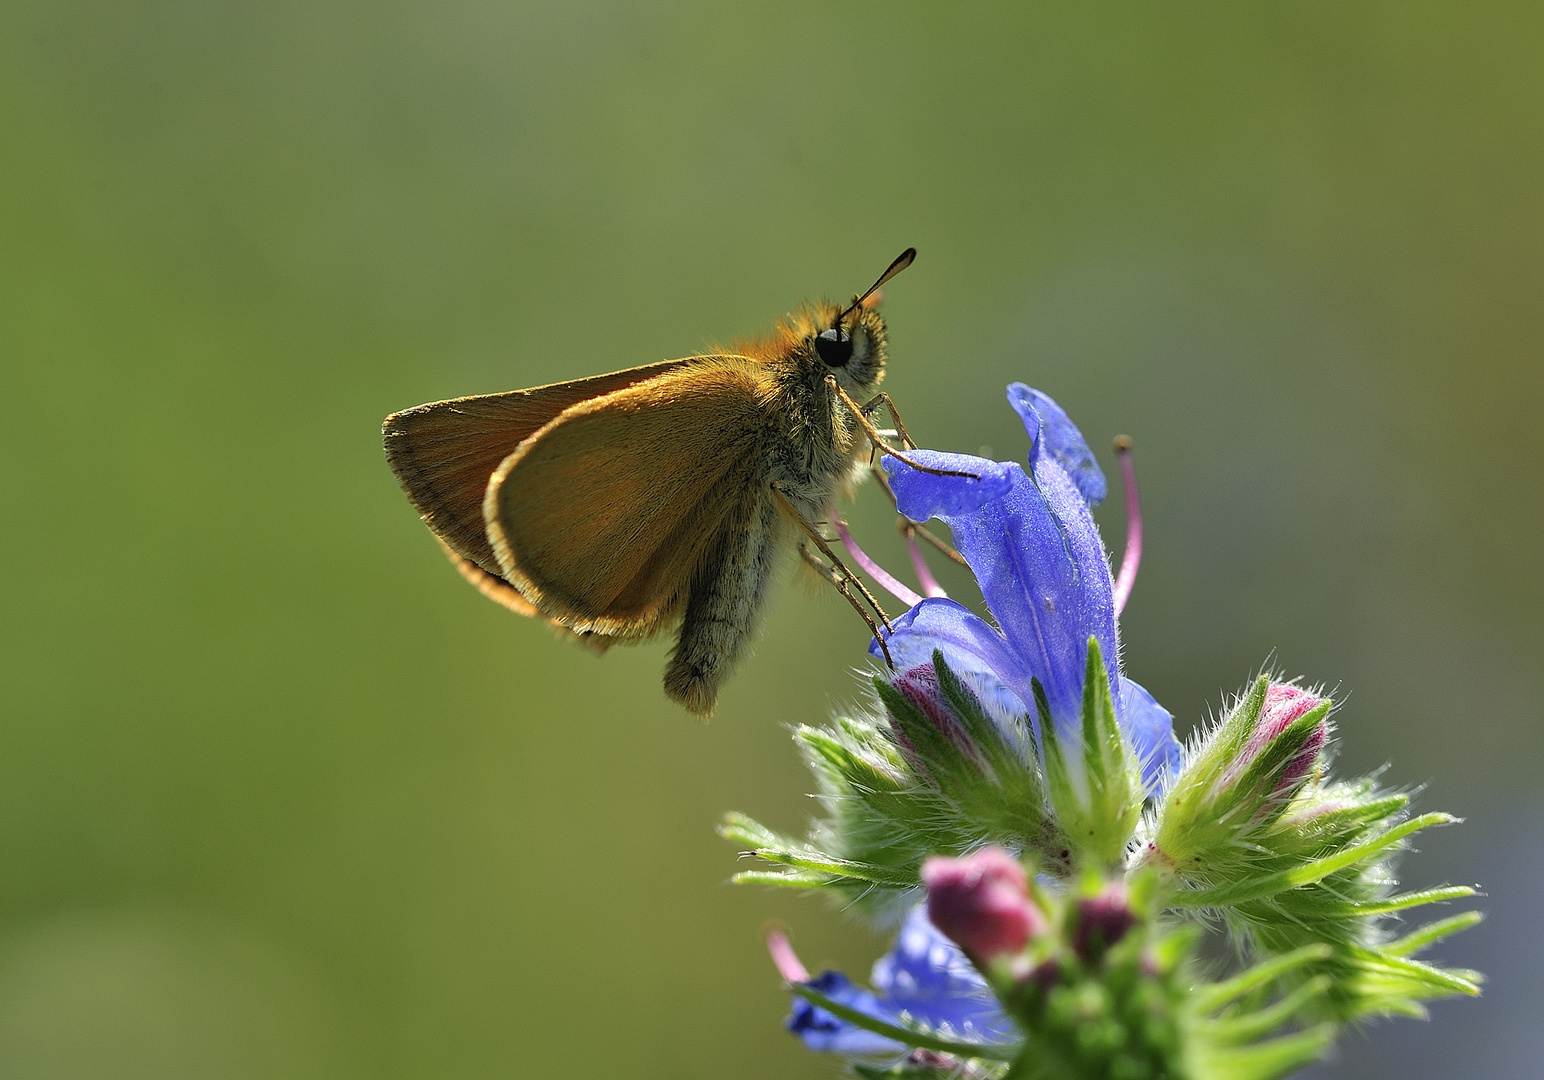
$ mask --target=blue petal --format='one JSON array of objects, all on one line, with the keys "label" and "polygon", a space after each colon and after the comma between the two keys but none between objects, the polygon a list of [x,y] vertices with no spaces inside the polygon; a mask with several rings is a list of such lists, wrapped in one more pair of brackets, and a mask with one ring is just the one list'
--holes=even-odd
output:
[{"label": "blue petal", "polygon": [[1036,463],[1034,480],[1019,470],[1011,491],[970,514],[941,515],[952,531],[955,545],[972,568],[985,600],[1018,664],[993,667],[1006,686],[1027,703],[1034,701],[1030,678],[1040,680],[1059,728],[1075,729],[1080,722],[1083,677],[1089,637],[1096,638],[1108,663],[1114,693],[1116,634],[1112,579],[1101,542],[1085,501],[1061,466],[1043,455]]},{"label": "blue petal", "polygon": [[[1021,671],[1023,665],[998,630],[957,602],[947,598],[938,597],[925,599],[891,622],[895,631],[885,640],[898,669],[904,671],[932,662],[934,650],[942,650],[950,667],[958,673],[987,673],[1008,685],[1008,674]],[[873,640],[869,647],[870,655],[881,660],[884,654],[878,642]],[[1027,690],[1028,682],[1026,677],[1018,680]]]},{"label": "blue petal", "polygon": [[1107,482],[1092,452],[1079,430],[1056,402],[1048,396],[1022,383],[1013,383],[1007,389],[1008,400],[1023,421],[1032,443],[1032,458],[1035,450],[1043,450],[1063,467],[1089,506],[1095,506],[1107,496]]},{"label": "blue petal", "polygon": [[[983,979],[958,948],[933,927],[922,904],[910,911],[892,950],[873,965],[872,982],[877,994],[855,986],[840,972],[826,971],[807,984],[838,1002],[884,1022],[902,1027],[910,1021],[962,1038],[999,1043],[1017,1039],[1018,1035]],[[798,997],[786,1024],[810,1049],[859,1056],[896,1055],[908,1049],[900,1043],[860,1028]]]},{"label": "blue petal", "polygon": [[[1119,675],[1112,575],[1089,505],[1105,495],[1105,480],[1079,431],[1051,398],[1023,384],[1012,384],[1007,398],[1023,420],[1033,443],[1029,473],[1010,463],[994,463],[963,455],[927,455],[926,464],[979,474],[981,482],[921,474],[890,457],[885,460],[902,512],[917,522],[936,515],[949,525],[956,545],[970,566],[1000,631],[952,601],[929,598],[901,617],[887,643],[900,669],[928,662],[936,647],[958,671],[997,682],[1022,704],[1034,703],[1033,681],[1040,681],[1057,727],[1066,733],[1078,730],[1088,641],[1096,638],[1104,656],[1118,717],[1143,759],[1149,784],[1177,765],[1179,748],[1172,734],[1172,718],[1140,687],[1131,690]],[[1010,485],[998,495],[982,498],[982,492],[998,486],[1004,476]],[[876,642],[870,654],[881,656]]]},{"label": "blue petal", "polygon": [[967,513],[1010,490],[1015,466],[969,455],[951,454],[927,450],[907,451],[907,457],[925,467],[974,474],[970,476],[942,476],[921,472],[892,456],[885,456],[881,463],[889,477],[899,511],[914,522],[923,522],[934,516]]},{"label": "blue petal", "polygon": [[1173,732],[1173,717],[1140,685],[1121,676],[1121,727],[1134,746],[1142,765],[1144,781],[1150,794],[1160,791],[1169,777],[1178,772],[1180,761],[1181,747]]},{"label": "blue petal", "polygon": [[[784,1026],[802,1040],[809,1049],[862,1056],[903,1053],[907,1048],[902,1044],[859,1027],[796,996]],[[882,1006],[874,995],[857,987],[838,971],[826,971],[809,982],[810,986],[839,1003],[890,1023],[896,1023],[896,1017]]]},{"label": "blue petal", "polygon": [[960,949],[932,925],[922,904],[910,911],[891,951],[874,964],[870,984],[885,997],[884,1004],[933,1029],[949,1030],[956,1036],[983,1042],[1006,1042],[1018,1036],[984,980]]}]

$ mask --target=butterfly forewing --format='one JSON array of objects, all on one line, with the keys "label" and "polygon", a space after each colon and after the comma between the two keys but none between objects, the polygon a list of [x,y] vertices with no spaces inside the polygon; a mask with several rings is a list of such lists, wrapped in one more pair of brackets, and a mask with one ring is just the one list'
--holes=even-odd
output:
[{"label": "butterfly forewing", "polygon": [[[523,441],[571,406],[632,386],[675,369],[691,360],[673,360],[584,379],[511,392],[461,398],[427,404],[388,416],[382,425],[387,461],[425,523],[455,553],[491,575],[502,574],[486,534],[482,505],[491,474]],[[517,603],[499,600],[518,611]]]}]

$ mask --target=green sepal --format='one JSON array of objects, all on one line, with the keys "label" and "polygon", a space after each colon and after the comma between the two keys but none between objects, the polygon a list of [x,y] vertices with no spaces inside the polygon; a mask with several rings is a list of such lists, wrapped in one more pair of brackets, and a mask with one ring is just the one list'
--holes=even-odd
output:
[{"label": "green sepal", "polygon": [[[896,868],[832,856],[769,830],[744,814],[729,813],[719,826],[719,834],[729,840],[749,845],[750,849],[744,854],[769,862],[790,867],[802,873],[791,875],[786,872],[774,875],[776,884],[787,886],[823,886],[841,878],[904,889],[918,885],[917,875],[905,868]],[[736,875],[736,881],[765,880],[765,877],[751,877],[748,872]]]},{"label": "green sepal", "polygon": [[1202,853],[1224,848],[1231,839],[1236,826],[1218,818],[1218,811],[1212,796],[1227,770],[1244,748],[1257,723],[1269,684],[1268,676],[1261,675],[1218,725],[1207,736],[1169,788],[1158,810],[1157,845],[1175,866],[1187,867],[1199,861]]},{"label": "green sepal", "polygon": [[1266,999],[1270,988],[1290,984],[1291,977],[1329,958],[1333,950],[1320,942],[1267,959],[1222,982],[1197,988],[1189,999],[1194,1018],[1190,1031],[1191,1068],[1194,1075],[1212,1080],[1273,1080],[1318,1060],[1333,1041],[1336,1026],[1327,1022],[1274,1038],[1264,1038],[1286,1025],[1301,1020],[1314,1004],[1328,992],[1332,981],[1326,976],[1309,977],[1271,1002]]},{"label": "green sepal", "polygon": [[1051,804],[1062,830],[1077,849],[1103,867],[1119,866],[1140,820],[1145,793],[1137,754],[1118,724],[1098,641],[1090,636],[1086,657],[1080,736],[1080,770],[1072,766],[1052,718],[1043,688],[1036,679],[1032,685],[1040,721],[1041,743]]},{"label": "green sepal", "polygon": [[[1477,911],[1467,911],[1420,927],[1401,937],[1383,945],[1381,950],[1385,955],[1399,957],[1413,956],[1450,935],[1470,928],[1483,921],[1484,913]],[[1460,895],[1473,895],[1474,890],[1465,888]],[[1428,890],[1433,893],[1446,890]]]},{"label": "green sepal", "polygon": [[[968,789],[986,782],[985,762],[967,750],[963,728],[958,729],[957,740],[935,725],[934,721],[886,679],[876,676],[873,681],[876,692],[915,759],[913,766],[922,777],[941,790],[951,792]],[[954,723],[950,716],[944,722]]]},{"label": "green sepal", "polygon": [[1201,1012],[1213,1012],[1264,987],[1309,964],[1327,959],[1332,955],[1331,947],[1322,943],[1315,943],[1286,954],[1269,958],[1226,980],[1197,989],[1192,998],[1194,1007]]},{"label": "green sepal", "polygon": [[1364,843],[1352,846],[1330,855],[1270,874],[1249,876],[1238,882],[1215,888],[1177,891],[1170,899],[1177,906],[1195,908],[1224,908],[1316,883],[1336,872],[1373,859],[1411,834],[1430,826],[1456,823],[1460,819],[1438,812],[1424,815],[1405,822]]},{"label": "green sepal", "polygon": [[840,883],[841,879],[834,878],[829,875],[805,871],[777,871],[751,870],[734,873],[729,880],[735,884],[750,884],[784,888],[808,889],[829,887]]},{"label": "green sepal", "polygon": [[1353,840],[1371,827],[1400,813],[1409,804],[1409,796],[1402,793],[1376,795],[1370,781],[1357,784],[1315,788],[1304,792],[1277,817],[1265,831],[1261,847],[1280,855],[1310,857],[1314,854],[1333,849]]},{"label": "green sepal", "polygon": [[1016,746],[1010,743],[973,692],[966,687],[948,664],[940,650],[934,650],[933,662],[940,689],[952,712],[983,756],[988,773],[997,790],[985,793],[990,802],[984,809],[991,813],[994,806],[1014,807],[1015,826],[1030,835],[1044,827],[1048,819],[1044,784],[1035,762],[1033,737],[1026,723],[1021,725]]},{"label": "green sepal", "polygon": [[744,871],[733,880],[799,888],[837,888],[861,909],[893,916],[897,902],[918,885],[921,863],[932,854],[962,854],[989,842],[1034,855],[1046,868],[1066,869],[1070,845],[1050,812],[1029,718],[991,715],[966,682],[935,651],[936,695],[926,711],[889,683],[876,679],[875,692],[884,713],[839,716],[830,727],[799,726],[793,736],[818,782],[817,798],[826,811],[803,841],[780,835],[739,814],[727,816],[719,833],[745,846],[745,854],[789,869]]},{"label": "green sepal", "polygon": [[1245,1046],[1200,1045],[1195,1052],[1191,1067],[1195,1077],[1210,1080],[1270,1080],[1290,1074],[1319,1060],[1333,1042],[1336,1032],[1335,1024],[1324,1023],[1297,1033]]}]

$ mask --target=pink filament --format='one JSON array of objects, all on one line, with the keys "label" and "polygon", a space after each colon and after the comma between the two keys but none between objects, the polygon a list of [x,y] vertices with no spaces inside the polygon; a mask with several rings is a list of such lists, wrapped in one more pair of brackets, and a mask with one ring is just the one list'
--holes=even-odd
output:
[{"label": "pink filament", "polygon": [[1143,531],[1140,497],[1131,452],[1131,441],[1123,437],[1116,441],[1116,450],[1121,470],[1126,506],[1126,542],[1120,569],[1114,587],[1114,606],[1117,614],[1123,611],[1133,587],[1141,560]]},{"label": "pink filament", "polygon": [[931,573],[930,568],[916,542],[914,533],[908,530],[906,537],[907,546],[911,561],[920,583],[928,597],[946,597],[947,593],[937,582]]},{"label": "pink filament", "polygon": [[768,950],[779,973],[786,982],[801,983],[809,981],[809,975],[797,956],[786,934],[779,930],[774,930],[767,935],[766,943]]},{"label": "pink filament", "polygon": [[883,569],[859,547],[846,525],[833,511],[831,516],[840,537],[849,554],[876,582],[909,607],[921,602],[923,597],[910,589]]}]

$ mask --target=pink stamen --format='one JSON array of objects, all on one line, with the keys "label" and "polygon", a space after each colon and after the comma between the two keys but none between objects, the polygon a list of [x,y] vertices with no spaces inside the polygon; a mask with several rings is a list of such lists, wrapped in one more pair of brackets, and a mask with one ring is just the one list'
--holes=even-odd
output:
[{"label": "pink stamen", "polygon": [[874,580],[903,603],[910,607],[920,603],[923,597],[910,589],[883,569],[859,547],[846,525],[833,510],[831,514],[831,518],[845,547],[855,562],[867,572]]},{"label": "pink stamen", "polygon": [[946,597],[947,593],[936,581],[915,539],[915,534],[909,529],[906,534],[906,540],[909,556],[920,583],[928,597]]},{"label": "pink stamen", "polygon": [[766,942],[768,950],[780,975],[785,981],[793,983],[809,982],[809,974],[798,958],[786,934],[780,930],[774,930],[767,934]]},{"label": "pink stamen", "polygon": [[1126,542],[1120,569],[1114,587],[1114,605],[1117,615],[1123,611],[1135,582],[1142,555],[1143,527],[1139,492],[1132,457],[1132,442],[1127,436],[1120,436],[1115,441],[1115,447],[1121,470],[1126,506]]}]

